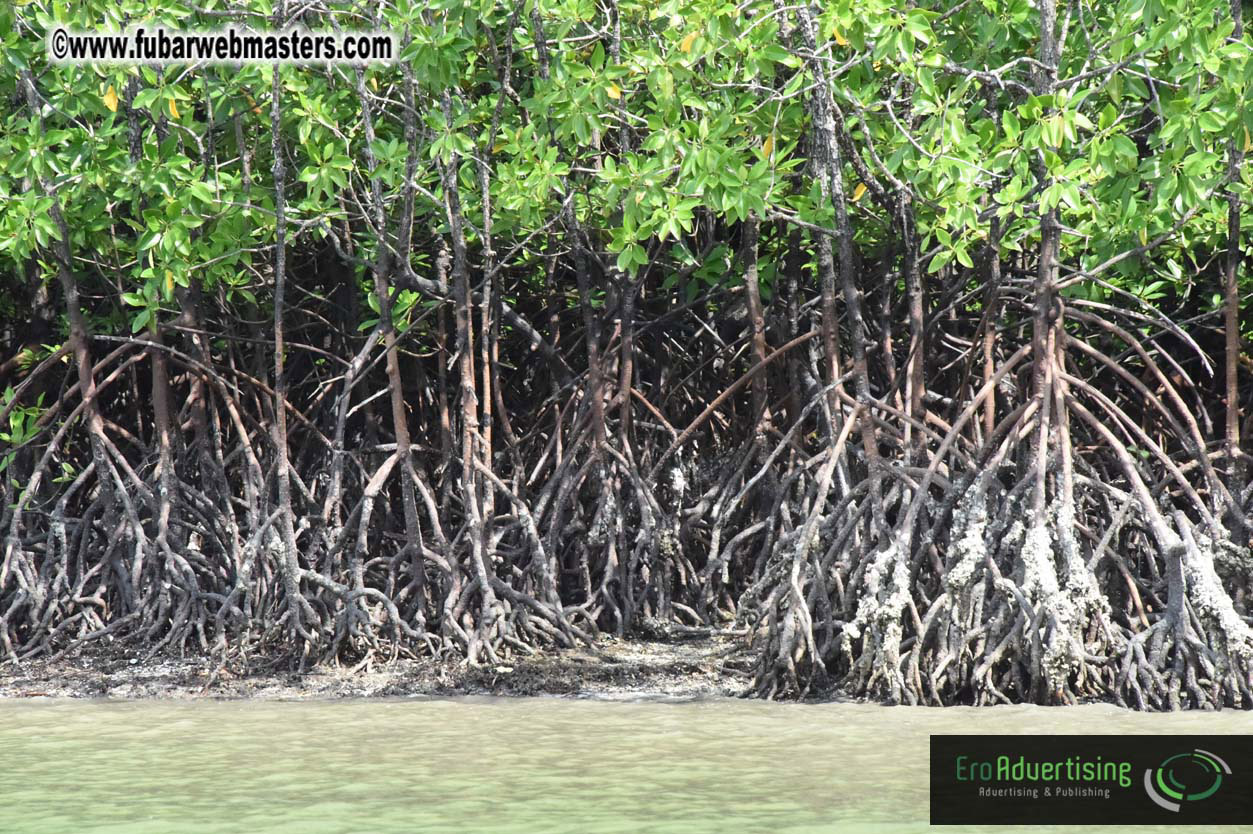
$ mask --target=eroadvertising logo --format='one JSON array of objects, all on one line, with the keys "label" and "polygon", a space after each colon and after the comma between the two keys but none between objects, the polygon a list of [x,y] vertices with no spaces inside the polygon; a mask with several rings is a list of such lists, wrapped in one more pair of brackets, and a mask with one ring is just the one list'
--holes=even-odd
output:
[{"label": "eroadvertising logo", "polygon": [[1223,759],[1212,753],[1198,748],[1192,751],[1170,756],[1155,769],[1145,769],[1144,774],[1144,787],[1150,798],[1161,807],[1173,812],[1179,812],[1183,803],[1204,800],[1216,794],[1222,785],[1224,774],[1231,775],[1232,771]]},{"label": "eroadvertising logo", "polygon": [[931,740],[931,824],[1144,824],[1203,825],[1246,824],[1253,822],[1253,736],[1077,736],[1055,735],[1008,736],[932,735]]}]

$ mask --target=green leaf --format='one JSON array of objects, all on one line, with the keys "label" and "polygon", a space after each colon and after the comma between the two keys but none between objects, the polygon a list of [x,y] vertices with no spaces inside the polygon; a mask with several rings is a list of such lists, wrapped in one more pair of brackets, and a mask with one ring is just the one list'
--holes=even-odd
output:
[{"label": "green leaf", "polygon": [[141,237],[136,247],[140,251],[151,249],[162,241],[163,235],[161,230],[151,229]]},{"label": "green leaf", "polygon": [[137,333],[147,327],[152,317],[152,313],[150,309],[143,309],[132,322],[132,333]]}]

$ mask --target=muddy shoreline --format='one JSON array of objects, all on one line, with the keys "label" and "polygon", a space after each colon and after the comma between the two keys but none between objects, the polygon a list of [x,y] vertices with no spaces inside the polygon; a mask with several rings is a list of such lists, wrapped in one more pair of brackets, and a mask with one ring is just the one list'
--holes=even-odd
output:
[{"label": "muddy shoreline", "polygon": [[95,647],[64,658],[0,664],[0,698],[17,698],[242,699],[288,700],[292,699],[480,695],[592,697],[599,698],[692,698],[742,695],[751,680],[746,661],[731,638],[708,637],[695,639],[659,640],[603,638],[588,648],[546,652],[473,668],[459,661],[401,660],[355,669],[349,665],[318,665],[300,673],[292,663],[261,658],[220,663],[210,657],[144,658],[144,651]]}]

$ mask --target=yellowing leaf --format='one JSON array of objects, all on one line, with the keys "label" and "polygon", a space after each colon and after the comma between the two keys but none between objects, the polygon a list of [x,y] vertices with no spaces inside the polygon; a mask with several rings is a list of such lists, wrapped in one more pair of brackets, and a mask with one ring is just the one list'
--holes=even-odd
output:
[{"label": "yellowing leaf", "polygon": [[680,46],[680,50],[684,53],[690,53],[697,35],[694,31],[682,39]]},{"label": "yellowing leaf", "polygon": [[762,152],[763,156],[768,158],[772,153],[774,146],[774,137],[772,133],[771,135],[767,137],[762,146]]},{"label": "yellowing leaf", "polygon": [[845,46],[849,45],[847,40],[837,28],[833,30],[833,36],[838,46]]},{"label": "yellowing leaf", "polygon": [[867,190],[867,186],[863,183],[859,183],[856,187],[853,194],[852,201],[856,202],[863,197]]},{"label": "yellowing leaf", "polygon": [[1253,139],[1251,139],[1249,130],[1246,126],[1244,133],[1245,137],[1245,141],[1243,150],[1246,152],[1253,150]]},{"label": "yellowing leaf", "polygon": [[1139,237],[1142,245],[1147,245],[1147,232],[1145,228],[1141,228],[1139,231]]},{"label": "yellowing leaf", "polygon": [[180,118],[179,112],[174,99],[172,97],[169,101],[169,110],[172,117],[176,120]]},{"label": "yellowing leaf", "polygon": [[116,112],[118,107],[119,99],[114,87],[110,85],[102,99],[104,104],[111,112]]},{"label": "yellowing leaf", "polygon": [[246,94],[246,98],[253,111],[257,115],[261,115],[261,111],[259,107],[251,96]]},{"label": "yellowing leaf", "polygon": [[493,154],[498,153],[506,147],[507,143],[504,141],[499,141],[493,145],[491,151]]},{"label": "yellowing leaf", "polygon": [[378,89],[377,78],[372,76],[370,79],[370,83],[373,90],[377,92]]},{"label": "yellowing leaf", "polygon": [[621,98],[621,90],[616,84],[610,83],[607,87],[606,92],[609,97],[616,100]]},{"label": "yellowing leaf", "polygon": [[174,277],[172,271],[167,269],[165,272],[165,289],[167,296],[172,295],[174,288]]}]

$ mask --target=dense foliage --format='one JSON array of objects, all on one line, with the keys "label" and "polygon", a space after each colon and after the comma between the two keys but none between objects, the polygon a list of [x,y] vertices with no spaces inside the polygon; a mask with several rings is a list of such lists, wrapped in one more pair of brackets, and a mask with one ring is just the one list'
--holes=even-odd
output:
[{"label": "dense foliage", "polygon": [[[591,0],[311,2],[29,1],[8,9],[0,71],[0,319],[5,327],[0,656],[11,661],[106,639],[163,650],[349,659],[450,652],[474,662],[670,623],[742,633],[761,696],[832,688],[910,703],[1068,702],[1096,695],[1143,708],[1253,704],[1249,456],[1253,424],[1249,256],[1253,63],[1240,0],[972,0],[937,4]],[[367,67],[51,65],[42,38],[54,26],[120,31],[140,21],[193,30],[223,26],[394,31],[401,60]]]}]

